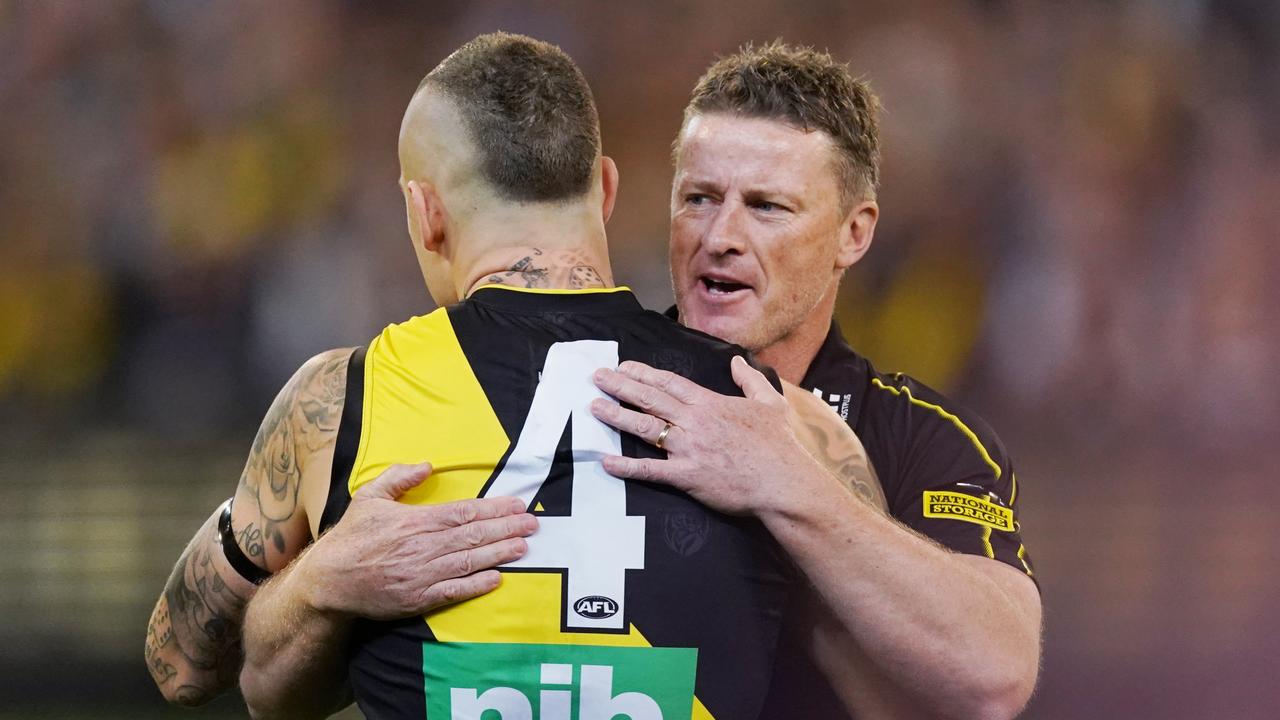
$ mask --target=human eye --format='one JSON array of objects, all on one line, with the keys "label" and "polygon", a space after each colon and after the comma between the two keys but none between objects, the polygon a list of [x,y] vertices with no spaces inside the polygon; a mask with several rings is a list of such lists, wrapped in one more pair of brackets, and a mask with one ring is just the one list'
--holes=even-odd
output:
[{"label": "human eye", "polygon": [[755,210],[768,214],[780,213],[789,211],[789,208],[781,204],[771,201],[762,199],[758,199],[750,202],[750,207]]},{"label": "human eye", "polygon": [[685,204],[691,206],[697,207],[708,203],[710,199],[706,194],[700,193],[687,193],[685,196]]}]

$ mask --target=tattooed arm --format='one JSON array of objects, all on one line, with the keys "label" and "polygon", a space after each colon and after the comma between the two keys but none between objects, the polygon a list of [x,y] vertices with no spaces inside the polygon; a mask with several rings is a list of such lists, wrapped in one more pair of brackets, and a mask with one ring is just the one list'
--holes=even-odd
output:
[{"label": "tattooed arm", "polygon": [[[770,525],[814,584],[814,592],[804,599],[802,620],[811,642],[809,648],[815,662],[855,717],[902,718],[939,717],[1013,717],[1024,706],[1034,684],[1039,650],[1040,601],[1031,582],[1008,567],[987,558],[954,553],[888,516],[883,492],[860,442],[821,399],[791,386],[787,393],[798,438],[829,471],[846,482],[867,505],[881,511],[873,514],[831,501],[795,511],[788,521]],[[966,676],[974,662],[983,670]]]},{"label": "tattooed arm", "polygon": [[887,502],[880,482],[861,442],[849,426],[820,399],[799,387],[783,382],[783,393],[788,404],[790,424],[801,444],[838,479],[856,495],[871,506],[887,513]]},{"label": "tattooed arm", "polygon": [[[326,489],[344,396],[349,348],[324,352],[303,365],[274,400],[259,429],[234,497],[232,526],[241,551],[259,567],[276,572],[299,554],[311,538],[303,502],[305,488]],[[221,507],[207,519],[178,560],[153,611],[147,631],[144,651],[147,665],[159,689],[170,702],[187,706],[201,705],[234,685],[242,661],[240,630],[246,604],[257,588],[229,565],[222,548],[218,524]]]},{"label": "tattooed arm", "polygon": [[[637,412],[603,400],[592,401],[592,412],[607,424],[653,443],[668,422],[673,426],[664,436],[667,459],[604,457],[604,468],[614,475],[670,485],[719,510],[756,515],[814,588],[822,614],[812,636],[819,665],[837,687],[872,688],[876,698],[902,701],[898,717],[1012,718],[1024,707],[1035,684],[1039,656],[1040,600],[1034,584],[1022,572],[986,557],[955,553],[915,533],[865,500],[868,481],[860,480],[853,448],[812,441],[807,449],[793,424],[792,407],[759,372],[735,357],[731,369],[746,398],[719,395],[678,376],[629,361],[596,373],[596,385],[617,399],[643,409]],[[855,662],[822,665],[823,648],[838,660],[843,649],[853,648],[868,662],[860,668]],[[858,716],[881,716],[877,708],[858,707]]]}]

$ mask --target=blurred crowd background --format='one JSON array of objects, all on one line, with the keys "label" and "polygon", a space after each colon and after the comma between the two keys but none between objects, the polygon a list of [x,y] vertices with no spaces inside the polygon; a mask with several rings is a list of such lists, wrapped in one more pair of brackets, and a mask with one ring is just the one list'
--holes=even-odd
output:
[{"label": "blurred crowd background", "polygon": [[[883,369],[910,372],[988,417],[1018,463],[1024,531],[1043,583],[1047,630],[1041,688],[1026,718],[1273,718],[1280,714],[1280,514],[1280,384],[1275,383],[1280,328],[1280,4],[1263,0],[1131,0],[1122,2],[774,1],[640,3],[0,0],[0,634],[0,717],[169,717],[141,662],[146,616],[185,540],[234,485],[262,412],[293,369],[318,350],[365,343],[385,324],[433,309],[407,244],[395,149],[400,114],[423,74],[469,37],[500,28],[560,43],[578,62],[596,91],[606,150],[621,167],[621,197],[609,229],[617,276],[654,308],[671,302],[666,260],[670,148],[689,89],[711,60],[747,41],[785,40],[827,48],[872,83],[884,101],[882,217],[871,254],[846,277],[839,312],[854,345]],[[189,717],[240,717],[234,697]]]}]

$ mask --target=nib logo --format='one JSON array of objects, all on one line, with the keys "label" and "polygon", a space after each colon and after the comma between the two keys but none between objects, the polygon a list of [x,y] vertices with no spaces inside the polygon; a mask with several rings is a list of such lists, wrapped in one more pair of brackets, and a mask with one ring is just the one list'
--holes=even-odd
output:
[{"label": "nib logo", "polygon": [[[663,720],[663,714],[656,701],[648,695],[634,691],[612,695],[614,667],[584,664],[580,669],[580,693],[577,716],[578,720],[611,720],[617,715],[624,715],[632,720]],[[512,687],[494,687],[479,695],[476,688],[452,688],[450,692],[452,720],[480,719],[485,711],[496,710],[504,720],[533,720],[533,710],[530,698]],[[539,691],[538,720],[570,720],[574,692],[568,689],[547,689],[572,685],[573,666],[562,664],[542,664],[541,681],[544,689]]]},{"label": "nib logo", "polygon": [[648,648],[552,645],[429,643],[423,645],[428,717],[455,720],[688,720],[691,714],[697,650],[677,648]]}]

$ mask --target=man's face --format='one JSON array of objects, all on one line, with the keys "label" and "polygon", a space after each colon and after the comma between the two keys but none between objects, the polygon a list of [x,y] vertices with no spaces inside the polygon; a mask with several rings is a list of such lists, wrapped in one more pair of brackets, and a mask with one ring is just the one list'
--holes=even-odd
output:
[{"label": "man's face", "polygon": [[828,312],[818,304],[839,278],[841,237],[845,219],[833,164],[835,149],[825,132],[804,132],[777,121],[711,113],[692,117],[681,133],[672,192],[670,258],[674,290],[683,324],[759,352],[785,338],[815,312]]}]

